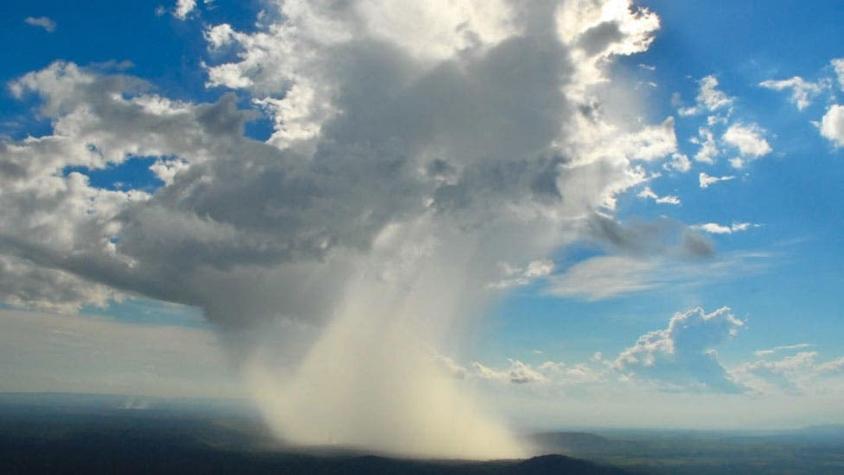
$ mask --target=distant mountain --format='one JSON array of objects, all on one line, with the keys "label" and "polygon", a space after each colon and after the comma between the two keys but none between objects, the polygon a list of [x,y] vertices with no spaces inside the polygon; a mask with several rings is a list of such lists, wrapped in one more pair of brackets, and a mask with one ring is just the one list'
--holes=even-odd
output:
[{"label": "distant mountain", "polygon": [[601,436],[589,433],[581,432],[546,432],[544,433],[537,433],[529,436],[530,443],[541,452],[552,453],[572,453],[595,452],[602,452],[610,448],[615,448],[619,443],[619,441],[611,440]]},{"label": "distant mountain", "polygon": [[406,460],[331,449],[296,449],[279,445],[255,417],[244,416],[243,412],[232,412],[210,405],[201,410],[181,411],[182,403],[120,396],[36,395],[0,395],[0,474],[205,474],[239,474],[332,475],[336,474],[417,475],[441,474],[468,475],[540,475],[544,474],[573,475],[621,475],[629,472],[560,455],[547,455],[526,460],[491,461],[487,462]]}]

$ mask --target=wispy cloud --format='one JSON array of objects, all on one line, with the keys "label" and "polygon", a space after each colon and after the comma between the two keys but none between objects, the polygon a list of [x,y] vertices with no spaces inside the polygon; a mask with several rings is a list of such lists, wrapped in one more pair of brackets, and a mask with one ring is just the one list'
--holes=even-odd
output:
[{"label": "wispy cloud", "polygon": [[773,355],[780,352],[797,350],[802,349],[810,348],[814,346],[813,344],[805,343],[801,343],[797,344],[787,345],[773,347],[768,349],[755,351],[754,354],[758,357],[765,357]]},{"label": "wispy cloud", "polygon": [[57,26],[56,22],[50,18],[45,16],[39,17],[28,17],[24,19],[25,23],[31,26],[41,28],[48,32],[54,32]]},{"label": "wispy cloud", "polygon": [[708,188],[712,185],[721,182],[729,181],[735,179],[735,176],[712,176],[702,171],[699,175],[699,186],[702,190]]},{"label": "wispy cloud", "polygon": [[652,200],[658,204],[681,205],[681,201],[679,197],[675,195],[665,195],[661,196],[655,193],[649,186],[645,186],[643,190],[639,193],[637,195],[639,198]]},{"label": "wispy cloud", "polygon": [[799,110],[803,110],[811,104],[812,100],[828,87],[828,83],[821,82],[817,83],[809,82],[798,76],[791,77],[793,78],[782,80],[767,80],[760,83],[759,86],[768,89],[776,91],[780,91],[791,90],[791,100]]},{"label": "wispy cloud", "polygon": [[600,256],[591,258],[573,265],[560,274],[548,278],[547,292],[554,296],[584,299],[588,301],[602,300],[632,294],[658,290],[670,286],[693,286],[715,281],[728,280],[740,276],[760,272],[767,268],[770,254],[749,252],[728,254],[701,261],[680,259],[670,255],[660,256]]}]

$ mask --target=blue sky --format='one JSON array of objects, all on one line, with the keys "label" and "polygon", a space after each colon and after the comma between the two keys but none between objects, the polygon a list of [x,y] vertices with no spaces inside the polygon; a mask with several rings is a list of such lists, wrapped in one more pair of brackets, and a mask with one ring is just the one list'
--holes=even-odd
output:
[{"label": "blue sky", "polygon": [[[751,322],[749,330],[719,350],[725,359],[738,361],[765,347],[810,341],[832,357],[844,355],[841,301],[835,290],[841,288],[844,259],[841,250],[842,215],[835,204],[844,202],[842,151],[820,136],[812,122],[822,116],[828,104],[822,98],[800,112],[787,100],[788,94],[759,88],[760,81],[798,76],[813,80],[831,73],[830,59],[842,56],[840,22],[844,13],[836,2],[816,2],[809,9],[796,2],[714,2],[698,3],[653,1],[644,3],[660,14],[663,27],[649,51],[625,59],[619,64],[643,81],[655,81],[659,86],[646,91],[653,121],[677,113],[670,100],[675,92],[691,103],[698,91],[697,79],[714,73],[722,88],[737,99],[735,116],[758,123],[768,131],[774,153],[741,172],[736,182],[701,190],[695,172],[668,177],[656,189],[663,194],[677,194],[683,198],[682,206],[670,207],[634,199],[622,202],[620,215],[633,217],[666,216],[688,223],[713,222],[754,222],[763,226],[744,233],[714,237],[719,252],[758,252],[771,254],[766,270],[685,288],[672,287],[644,295],[633,295],[600,302],[571,301],[520,293],[507,299],[494,315],[501,321],[499,333],[512,353],[523,358],[542,359],[545,355],[530,355],[529,345],[564,355],[588,356],[594,351],[617,351],[629,345],[631,337],[655,328],[677,309],[700,305],[706,307],[726,305]],[[699,146],[688,142],[704,118],[677,119],[679,149],[691,157]],[[734,174],[726,162],[703,169],[714,176]],[[655,71],[638,69],[638,64],[654,65]]]},{"label": "blue sky", "polygon": [[[635,143],[637,131],[669,122],[674,144],[654,158],[635,158],[636,150],[619,149],[628,171],[644,173],[636,182],[614,187],[615,208],[593,200],[589,208],[645,242],[638,248],[619,247],[581,229],[552,246],[533,242],[515,250],[504,244],[497,262],[483,245],[476,255],[490,264],[465,279],[502,268],[506,284],[475,287],[504,289],[469,306],[478,312],[455,348],[440,348],[449,362],[514,414],[523,403],[539,408],[582,391],[615,394],[605,388],[622,384],[633,394],[693,394],[714,406],[728,400],[740,411],[762,397],[775,409],[797,400],[806,423],[824,420],[844,395],[844,317],[842,313],[844,202],[844,111],[835,126],[836,105],[844,103],[844,69],[841,27],[844,11],[836,0],[802,3],[795,0],[689,2],[642,0],[630,8],[646,7],[659,16],[660,26],[644,49],[626,29],[636,53],[570,59],[597,65],[602,79],[583,83],[616,131],[587,146],[573,138],[567,152],[588,154],[626,136],[641,148],[666,138],[659,134]],[[283,281],[293,297],[331,300],[349,265],[343,252],[366,253],[381,234],[367,235],[371,218],[400,223],[418,211],[386,209],[384,202],[402,203],[416,184],[367,179],[364,174],[389,168],[393,161],[362,170],[324,165],[340,180],[357,181],[360,188],[339,190],[328,210],[340,229],[299,212],[298,194],[284,194],[283,206],[275,202],[275,183],[288,179],[284,168],[253,178],[250,166],[224,173],[179,189],[172,187],[207,163],[238,163],[239,154],[316,153],[357,134],[370,134],[346,150],[390,149],[377,127],[402,135],[405,108],[414,106],[448,124],[460,114],[431,98],[413,98],[381,115],[380,103],[393,101],[390,73],[411,78],[437,61],[465,61],[467,77],[476,65],[433,40],[395,37],[387,24],[371,34],[407,55],[384,64],[356,50],[327,62],[302,65],[290,59],[326,51],[290,49],[288,57],[271,55],[288,45],[266,33],[286,22],[273,2],[200,1],[181,19],[174,3],[95,1],[80,9],[62,1],[6,2],[0,6],[0,42],[14,46],[0,50],[0,82],[10,85],[0,97],[0,135],[4,143],[28,148],[25,138],[78,133],[102,158],[62,162],[49,176],[64,183],[85,175],[87,200],[107,202],[105,210],[125,229],[108,228],[111,252],[85,248],[88,226],[65,230],[73,218],[54,215],[40,228],[18,215],[0,223],[4,239],[41,233],[74,236],[45,242],[41,253],[17,244],[4,268],[30,278],[42,267],[61,276],[1,290],[5,311],[60,312],[134,328],[173,328],[203,336],[183,351],[208,351],[207,334],[239,325],[230,308],[242,304],[245,321],[284,300],[287,291],[272,291],[266,281]],[[132,77],[146,82],[142,92],[119,92],[127,102],[152,97],[175,116],[190,115],[190,126],[160,116],[163,132],[152,126],[127,145],[77,125],[79,110],[100,110],[90,91],[82,99],[62,97],[67,92],[35,79],[25,95],[13,93],[26,74],[50,69],[56,60],[78,65],[84,78]],[[33,360],[6,364],[3,390],[50,389],[50,364]],[[347,69],[372,85],[345,84],[353,92],[324,104],[291,101],[297,84],[319,97],[336,84],[316,74],[337,74],[344,82]],[[446,163],[434,180],[445,189],[475,162],[450,166],[448,151],[472,155],[475,149],[450,136],[432,146]],[[195,212],[172,223],[165,218],[132,221],[143,212],[130,204],[148,199],[163,209]],[[249,243],[242,248],[196,237],[186,227],[225,222],[228,239]],[[221,131],[196,140],[197,158],[181,142],[210,128],[206,108],[225,103],[231,96],[233,110],[220,106]],[[338,119],[376,92],[371,124],[350,124]],[[317,256],[332,269],[284,270],[286,253]],[[178,394],[170,378],[159,386],[147,380],[121,390]],[[809,88],[805,105],[791,100],[792,86],[769,83],[797,77]],[[140,264],[125,275],[104,264],[107,252]],[[245,120],[244,136],[222,145],[206,145],[232,133],[227,126]],[[559,423],[607,425],[562,411],[551,418]],[[280,216],[281,224],[263,225],[241,206]],[[327,197],[310,198],[307,177],[288,186],[302,190],[302,208]],[[357,199],[369,210],[346,224],[333,210],[354,212]],[[712,134],[717,153],[700,159],[704,129]],[[210,275],[187,274],[210,257],[221,261]],[[478,23],[477,42],[495,44],[497,31]],[[430,75],[414,93],[435,92],[441,77]],[[771,417],[752,420],[759,426],[802,422]],[[323,311],[318,304],[296,302],[290,312]],[[86,376],[95,392],[109,387],[105,377]],[[69,109],[50,112],[40,108],[52,97]],[[203,186],[219,186],[230,194],[206,197]],[[621,25],[647,22],[642,15],[614,19]],[[703,416],[688,413],[676,425],[695,425]],[[191,353],[176,367],[189,380]],[[0,320],[0,324],[21,326],[19,312]],[[477,194],[495,205],[498,196],[484,188]],[[561,46],[574,58],[583,41]],[[314,228],[288,233],[287,223],[306,225]],[[234,296],[223,304],[214,295],[229,289]],[[661,425],[630,416],[629,425]],[[487,220],[489,211],[472,208],[468,213]],[[528,143],[538,128],[527,125],[523,133]],[[704,186],[704,176],[730,178]],[[530,64],[522,66],[526,83],[533,78]],[[34,319],[33,334],[51,319]],[[584,218],[586,208],[560,222]],[[502,151],[519,140],[492,144]],[[231,351],[224,336],[216,351]],[[543,417],[537,408],[524,423]],[[157,170],[185,165],[170,175]],[[56,81],[77,73],[61,70]],[[66,279],[71,290],[53,287]],[[336,242],[341,253],[325,251]],[[19,376],[41,373],[42,380]],[[87,264],[71,264],[74,255]],[[321,286],[301,284],[311,278]]]}]

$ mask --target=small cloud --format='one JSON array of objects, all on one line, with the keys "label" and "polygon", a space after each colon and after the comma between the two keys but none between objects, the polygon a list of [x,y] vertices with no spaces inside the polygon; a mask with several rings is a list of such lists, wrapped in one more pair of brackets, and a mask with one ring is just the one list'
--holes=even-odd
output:
[{"label": "small cloud", "polygon": [[197,0],[177,0],[173,15],[177,18],[181,20],[185,20],[192,11],[194,11],[197,6]]},{"label": "small cloud", "polygon": [[550,260],[537,260],[529,262],[526,267],[515,267],[505,263],[498,263],[504,278],[496,282],[489,284],[489,288],[502,289],[525,286],[536,280],[549,275],[554,271],[554,263]]},{"label": "small cloud", "polygon": [[729,127],[722,137],[724,142],[738,150],[740,156],[735,158],[730,161],[734,168],[742,168],[748,161],[760,158],[772,152],[772,148],[765,138],[765,131],[756,124],[749,124],[735,123]]},{"label": "small cloud", "polygon": [[757,227],[760,225],[744,222],[739,223],[733,223],[730,225],[723,225],[716,223],[706,223],[693,226],[691,227],[710,234],[730,234],[747,231],[749,229],[753,227]]},{"label": "small cloud", "polygon": [[833,67],[836,74],[839,86],[844,91],[844,58],[832,59],[831,63]]},{"label": "small cloud", "polygon": [[724,109],[728,109],[734,103],[734,99],[718,89],[719,83],[718,79],[714,75],[710,75],[703,78],[699,81],[699,91],[696,100],[696,105],[688,108],[679,108],[678,113],[682,116],[688,116],[697,115],[704,112],[713,112]]},{"label": "small cloud", "polygon": [[819,125],[821,135],[832,143],[835,148],[844,147],[844,106],[836,104],[831,106],[823,117]]},{"label": "small cloud", "polygon": [[767,357],[773,355],[777,353],[810,348],[814,346],[813,344],[805,343],[796,344],[779,346],[768,349],[755,351],[754,354],[758,357]]},{"label": "small cloud", "polygon": [[670,195],[660,196],[655,193],[648,185],[636,196],[643,199],[649,199],[653,200],[656,204],[661,204],[680,205],[681,201],[679,197],[675,195]]},{"label": "small cloud", "polygon": [[29,17],[25,18],[24,22],[28,25],[41,28],[46,31],[51,33],[55,31],[57,26],[56,22],[48,17],[43,16],[41,17]]},{"label": "small cloud", "polygon": [[689,158],[685,154],[679,153],[674,153],[671,158],[663,166],[664,169],[677,172],[684,173],[690,171],[691,167],[691,162]]},{"label": "small cloud", "polygon": [[529,365],[517,360],[509,360],[510,366],[506,368],[500,369],[493,368],[486,366],[479,362],[473,362],[472,367],[476,376],[481,379],[502,382],[507,382],[515,384],[544,383],[549,380],[544,375]]},{"label": "small cloud", "polygon": [[700,145],[699,151],[695,154],[694,159],[699,162],[710,164],[714,164],[715,160],[720,152],[719,148],[714,135],[710,129],[701,127],[698,132],[698,137],[693,137],[690,141],[694,144]]},{"label": "small cloud", "polygon": [[711,176],[706,173],[702,172],[699,175],[699,185],[701,189],[705,189],[716,183],[720,182],[729,181],[735,179],[735,176]]}]

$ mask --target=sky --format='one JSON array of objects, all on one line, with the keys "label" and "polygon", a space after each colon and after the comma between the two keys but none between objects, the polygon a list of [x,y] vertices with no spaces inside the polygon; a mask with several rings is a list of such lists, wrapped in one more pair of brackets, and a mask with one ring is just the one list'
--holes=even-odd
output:
[{"label": "sky", "polygon": [[[284,434],[315,443],[324,435],[307,430],[317,420],[337,437],[361,437],[366,445],[401,451],[376,430],[344,434],[335,422],[357,412],[419,428],[418,405],[435,400],[455,408],[478,404],[516,427],[622,427],[769,428],[844,422],[843,232],[844,228],[844,58],[841,2],[796,0],[680,2],[671,0],[435,1],[410,6],[378,0],[346,2],[184,0],[155,3],[93,0],[83,11],[61,1],[3,2],[0,13],[0,57],[0,357],[0,390],[81,392],[190,397],[254,398]],[[466,409],[466,427],[481,427],[492,445],[508,443],[486,420]]]}]

